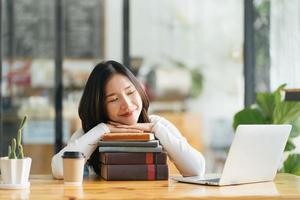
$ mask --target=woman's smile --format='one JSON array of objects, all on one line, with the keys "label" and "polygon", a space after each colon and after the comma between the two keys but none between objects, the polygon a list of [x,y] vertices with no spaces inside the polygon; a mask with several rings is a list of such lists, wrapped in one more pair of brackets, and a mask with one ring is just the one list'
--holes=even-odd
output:
[{"label": "woman's smile", "polygon": [[131,112],[127,112],[120,115],[120,116],[124,117],[128,117],[132,116],[134,111],[129,111]]}]

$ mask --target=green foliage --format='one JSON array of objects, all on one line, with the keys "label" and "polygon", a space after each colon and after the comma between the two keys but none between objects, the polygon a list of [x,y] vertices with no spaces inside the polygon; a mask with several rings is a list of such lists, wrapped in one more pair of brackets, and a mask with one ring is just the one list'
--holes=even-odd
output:
[{"label": "green foliage", "polygon": [[[24,157],[22,142],[22,130],[27,120],[27,116],[25,116],[22,120],[19,127],[18,131],[17,140],[14,138],[13,137],[11,147],[9,144],[8,155],[9,159],[14,159],[18,158],[19,159],[23,159]],[[18,154],[16,157],[16,146],[18,149]]]},{"label": "green foliage", "polygon": [[261,111],[261,112],[259,113],[264,114],[264,118],[269,121],[271,121],[273,113],[273,111],[275,106],[274,95],[267,93],[258,93],[256,97],[257,104]]},{"label": "green foliage", "polygon": [[9,145],[8,148],[8,156],[10,159],[11,151],[12,153],[11,145]]},{"label": "green foliage", "polygon": [[203,87],[203,75],[198,66],[192,68],[187,66],[184,62],[172,59],[173,58],[169,58],[169,61],[175,66],[179,68],[185,69],[189,71],[191,75],[192,82],[190,90],[190,95],[192,98],[196,98],[197,97],[201,94]]},{"label": "green foliage", "polygon": [[233,126],[235,130],[239,124],[263,124],[267,123],[264,117],[260,111],[256,109],[246,108],[244,110],[240,111],[239,112],[235,114],[234,119]]},{"label": "green foliage", "polygon": [[11,149],[10,153],[8,157],[10,158],[8,159],[16,159],[17,158],[16,155],[16,140],[14,137],[11,142]]},{"label": "green foliage", "polygon": [[300,176],[300,154],[290,154],[287,159],[284,163],[283,168],[279,171],[281,172],[290,173]]},{"label": "green foliage", "polygon": [[[233,128],[236,129],[239,124],[292,124],[292,130],[286,145],[285,147],[285,151],[291,151],[295,149],[295,145],[292,139],[300,135],[300,102],[284,101],[282,95],[283,90],[287,84],[282,84],[284,85],[279,86],[277,90],[272,93],[258,93],[256,96],[256,104],[252,105],[251,108],[246,108],[238,112],[234,115]],[[288,158],[284,163],[283,168],[279,171],[300,175],[300,154],[290,154]]]},{"label": "green foliage", "polygon": [[23,159],[24,157],[23,149],[22,145],[20,145],[18,146],[19,152],[17,158],[19,159]]},{"label": "green foliage", "polygon": [[281,102],[275,107],[273,115],[273,123],[275,124],[292,123],[299,118],[300,114],[300,102]]},{"label": "green foliage", "polygon": [[293,124],[292,130],[291,131],[290,138],[295,138],[299,136],[300,134],[300,118],[298,118],[298,119],[292,122],[291,124]]},{"label": "green foliage", "polygon": [[27,120],[27,116],[24,116],[24,117],[21,122],[20,125],[19,130],[22,130]]},{"label": "green foliage", "polygon": [[295,149],[296,147],[294,143],[291,138],[289,138],[285,147],[284,151],[291,151]]},{"label": "green foliage", "polygon": [[24,157],[23,148],[21,143],[22,135],[22,129],[20,129],[18,130],[17,143],[19,152],[18,150],[18,156],[16,156],[20,159],[23,159]]},{"label": "green foliage", "polygon": [[197,69],[192,69],[191,72],[192,80],[191,93],[191,97],[196,97],[200,95],[202,91],[203,83],[203,76],[201,72]]}]

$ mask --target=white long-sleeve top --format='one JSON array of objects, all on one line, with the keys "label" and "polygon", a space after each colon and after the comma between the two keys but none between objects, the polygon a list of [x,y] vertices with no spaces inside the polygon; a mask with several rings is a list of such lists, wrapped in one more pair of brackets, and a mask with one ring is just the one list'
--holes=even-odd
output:
[{"label": "white long-sleeve top", "polygon": [[[170,159],[175,165],[176,167],[183,176],[195,176],[197,175],[202,176],[205,171],[205,160],[202,154],[198,151],[188,144],[187,140],[183,137],[175,126],[170,122],[164,118],[156,115],[151,115],[150,120],[154,125],[152,131],[159,140],[161,144],[167,153]],[[85,156],[86,161],[87,161],[96,148],[103,134],[110,132],[109,128],[103,123],[100,123],[85,134],[82,129],[77,130],[72,136],[68,142],[67,146],[63,148],[60,152],[53,156],[51,165],[52,167],[52,173],[55,178],[59,179],[63,179],[63,167],[62,156],[65,151],[78,151],[82,152]]]}]

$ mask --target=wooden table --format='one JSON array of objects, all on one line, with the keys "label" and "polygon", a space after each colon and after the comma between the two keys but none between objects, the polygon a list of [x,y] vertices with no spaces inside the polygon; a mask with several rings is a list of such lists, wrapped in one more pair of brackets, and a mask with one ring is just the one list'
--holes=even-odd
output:
[{"label": "wooden table", "polygon": [[190,184],[179,183],[170,179],[167,181],[104,181],[90,177],[85,179],[82,187],[70,186],[65,186],[62,180],[53,180],[50,175],[33,175],[30,179],[31,185],[30,189],[24,190],[0,190],[0,199],[36,199],[40,200],[55,199],[131,199],[209,199],[261,199],[300,199],[300,177],[287,174],[279,174],[274,182],[270,182],[232,186],[217,187],[215,186],[205,186]]}]

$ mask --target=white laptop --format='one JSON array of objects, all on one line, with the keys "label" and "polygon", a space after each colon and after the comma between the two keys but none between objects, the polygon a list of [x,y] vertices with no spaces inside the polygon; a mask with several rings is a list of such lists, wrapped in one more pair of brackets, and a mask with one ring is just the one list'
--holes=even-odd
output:
[{"label": "white laptop", "polygon": [[189,177],[172,177],[175,181],[198,184],[215,185],[219,186],[249,183],[268,181],[272,181],[275,177],[280,164],[280,162],[283,157],[283,152],[289,136],[292,126],[287,124],[285,125],[240,125],[238,126],[226,160],[222,173],[219,177],[209,175],[209,174],[202,177],[197,176]]}]

